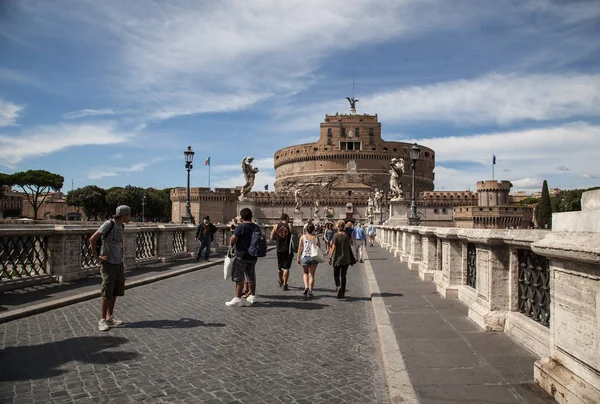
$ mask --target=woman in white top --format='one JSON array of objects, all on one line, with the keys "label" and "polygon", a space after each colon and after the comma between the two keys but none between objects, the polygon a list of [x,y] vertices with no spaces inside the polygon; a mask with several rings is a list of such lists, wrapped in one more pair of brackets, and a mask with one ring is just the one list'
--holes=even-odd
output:
[{"label": "woman in white top", "polygon": [[309,223],[306,228],[307,233],[300,237],[297,256],[297,263],[303,267],[303,277],[305,288],[303,294],[311,298],[313,297],[313,291],[315,280],[315,274],[318,263],[311,255],[313,248],[320,248],[320,240],[315,236],[313,234],[315,228],[313,223]]}]

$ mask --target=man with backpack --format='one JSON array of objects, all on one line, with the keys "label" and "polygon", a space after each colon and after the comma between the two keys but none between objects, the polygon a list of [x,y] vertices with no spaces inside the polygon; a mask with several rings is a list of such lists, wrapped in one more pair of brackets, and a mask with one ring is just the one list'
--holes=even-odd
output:
[{"label": "man with backpack", "polygon": [[376,230],[374,224],[373,226],[373,222],[370,222],[370,224],[368,228],[369,242],[369,246],[372,247],[373,247],[375,239],[376,234]]},{"label": "man with backpack", "polygon": [[[107,221],[90,237],[90,246],[94,256],[101,266],[102,285],[101,290],[101,318],[98,326],[100,331],[107,331],[113,326],[117,326],[124,323],[120,320],[116,319],[113,314],[117,296],[124,296],[125,286],[125,281],[123,261],[124,250],[123,245],[124,223],[128,223],[131,219],[131,209],[125,205],[121,205],[116,208],[116,212],[113,219]],[[100,241],[100,246],[96,245]]]},{"label": "man with backpack", "polygon": [[255,303],[256,277],[255,268],[258,257],[265,257],[267,250],[266,239],[258,226],[251,221],[253,217],[252,212],[249,208],[245,208],[240,211],[241,222],[235,229],[230,241],[230,244],[235,247],[236,255],[233,266],[232,279],[236,284],[235,291],[235,297],[230,301],[226,302],[226,306],[241,306],[245,304],[242,298],[241,299],[245,280],[248,284],[250,294],[246,299],[246,303],[250,305]]},{"label": "man with backpack", "polygon": [[[284,213],[281,216],[281,222],[274,226],[270,236],[270,240],[276,240],[277,246],[278,279],[279,285],[285,291],[289,290],[288,285],[289,271],[291,267],[294,254],[294,251],[298,249],[297,241],[297,237],[293,232],[292,228],[289,222],[289,216]],[[292,242],[294,237],[296,242]]]},{"label": "man with backpack", "polygon": [[217,229],[210,221],[209,216],[205,216],[202,223],[198,226],[195,237],[196,242],[200,239],[200,243],[198,251],[196,257],[196,261],[199,261],[202,253],[203,249],[206,248],[205,257],[205,261],[208,262],[210,257],[210,246],[213,239]]}]

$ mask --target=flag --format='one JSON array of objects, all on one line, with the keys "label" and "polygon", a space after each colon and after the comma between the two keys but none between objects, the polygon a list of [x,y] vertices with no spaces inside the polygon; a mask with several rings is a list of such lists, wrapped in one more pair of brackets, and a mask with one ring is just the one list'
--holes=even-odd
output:
[{"label": "flag", "polygon": [[264,186],[264,189],[265,191],[268,190],[268,184]]},{"label": "flag", "polygon": [[205,161],[205,165],[208,166],[210,166],[210,155]]},{"label": "flag", "polygon": [[497,156],[493,155],[493,163],[495,166],[496,162],[496,157]]}]

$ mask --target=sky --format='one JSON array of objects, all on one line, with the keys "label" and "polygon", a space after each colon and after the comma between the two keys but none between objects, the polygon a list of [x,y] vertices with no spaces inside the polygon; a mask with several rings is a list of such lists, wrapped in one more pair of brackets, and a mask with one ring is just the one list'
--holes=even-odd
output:
[{"label": "sky", "polygon": [[10,173],[38,168],[65,176],[64,192],[87,185],[167,188],[187,185],[183,152],[189,145],[196,152],[191,177],[191,187],[208,187],[209,169],[204,162],[210,157],[210,187],[235,187],[244,184],[240,160],[251,155],[259,171],[253,190],[274,189],[273,153],[284,147],[319,140],[319,125],[327,114],[350,112],[346,97],[355,94],[358,113],[378,114],[384,140],[415,142],[436,150],[435,190],[474,190],[476,182],[492,178],[492,155],[496,155],[495,180],[511,180],[515,190],[539,191],[543,180],[556,189],[585,188],[600,185],[600,1],[496,0],[227,0],[218,1],[164,0],[0,0],[0,172]]}]

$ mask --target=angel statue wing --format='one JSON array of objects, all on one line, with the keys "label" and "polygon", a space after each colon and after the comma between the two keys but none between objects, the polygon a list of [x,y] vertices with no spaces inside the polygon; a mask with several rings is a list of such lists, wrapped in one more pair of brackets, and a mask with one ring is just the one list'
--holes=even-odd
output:
[{"label": "angel statue wing", "polygon": [[247,158],[245,156],[242,161],[242,169],[244,176],[246,179],[247,181],[248,175],[248,168],[246,162]]}]

